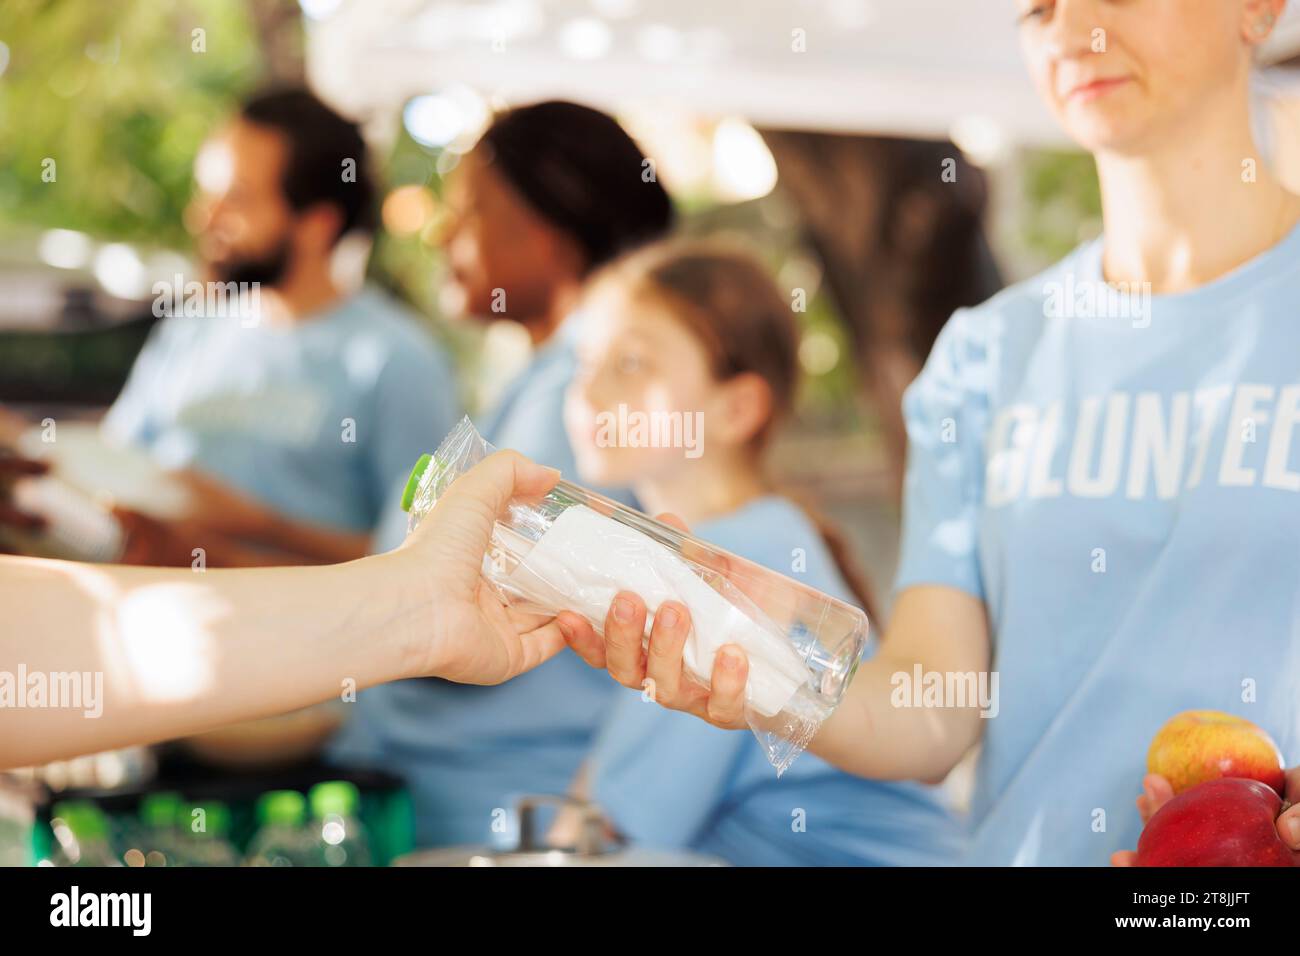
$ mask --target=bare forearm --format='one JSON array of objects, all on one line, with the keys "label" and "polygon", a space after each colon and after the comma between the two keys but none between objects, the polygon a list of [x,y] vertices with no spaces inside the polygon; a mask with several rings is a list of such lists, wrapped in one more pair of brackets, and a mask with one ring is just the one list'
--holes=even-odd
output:
[{"label": "bare forearm", "polygon": [[913,779],[936,782],[944,777],[978,739],[982,731],[982,712],[997,713],[997,678],[990,676],[991,647],[985,607],[979,599],[956,589],[940,586],[915,586],[900,593],[889,628],[876,655],[862,664],[842,703],[812,743],[811,751],[852,774],[879,779]]},{"label": "bare forearm", "polygon": [[[192,571],[118,567],[0,558],[0,607],[16,610],[0,632],[0,666],[29,706],[0,708],[0,767],[19,766],[117,746],[202,731],[228,722],[282,712],[335,696],[352,680],[359,688],[407,674],[413,597],[371,560],[341,567]],[[51,706],[70,702],[53,698],[57,675],[82,674],[80,706]],[[42,707],[33,708],[32,680],[50,689]],[[26,687],[15,686],[19,673],[27,675]]]},{"label": "bare forearm", "polygon": [[[941,781],[978,739],[982,729],[979,705],[966,707],[926,706],[896,706],[901,694],[907,694],[909,705],[916,661],[894,659],[884,654],[863,663],[843,701],[813,740],[810,751],[847,772],[866,778],[936,782]],[[923,668],[924,673],[938,673]]]}]

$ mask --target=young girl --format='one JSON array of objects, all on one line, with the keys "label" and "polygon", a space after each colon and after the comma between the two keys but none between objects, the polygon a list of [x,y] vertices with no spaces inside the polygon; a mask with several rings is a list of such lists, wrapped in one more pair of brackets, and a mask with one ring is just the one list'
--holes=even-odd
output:
[{"label": "young girl", "polygon": [[[585,300],[578,370],[566,402],[566,422],[583,482],[630,486],[649,512],[672,512],[690,523],[699,537],[847,601],[870,607],[869,595],[852,569],[838,562],[812,519],[790,500],[775,493],[762,474],[762,460],[775,426],[792,405],[797,382],[797,329],[789,306],[757,261],[717,243],[683,242],[651,246],[605,269]],[[639,844],[692,849],[741,865],[934,864],[954,861],[959,849],[958,829],[934,789],[918,784],[870,782],[852,777],[807,754],[779,779],[750,735],[731,734],[654,706],[627,691],[600,732],[578,787],[602,806],[614,828]],[[690,415],[700,425],[691,448],[637,447],[609,441],[602,412],[617,416],[622,406],[629,415]],[[791,558],[801,553],[805,559],[795,571]]]},{"label": "young girl", "polygon": [[[1292,765],[1300,758],[1300,433],[1300,201],[1270,172],[1252,135],[1250,93],[1255,51],[1278,23],[1285,0],[1018,0],[1022,44],[1039,92],[1067,131],[1097,159],[1105,232],[1047,272],[951,319],[904,403],[910,444],[898,596],[880,654],[866,664],[809,749],[838,766],[866,777],[931,779],[943,775],[982,737],[972,815],[972,862],[984,864],[1099,864],[1135,845],[1142,822],[1131,801],[1151,738],[1168,718],[1185,709],[1213,709],[1245,716],[1272,734]],[[744,668],[715,670],[711,692],[662,693],[669,675],[680,673],[680,652],[640,654],[641,609],[611,618],[603,643],[574,616],[564,618],[574,647],[630,687],[655,678],[660,703],[739,730]],[[954,699],[926,707],[892,707],[892,681],[919,666],[929,675],[998,674],[999,707],[990,720]],[[1149,775],[1138,808],[1148,814],[1172,793],[1168,781]],[[1279,836],[1300,849],[1300,807],[1278,820]],[[1291,771],[1288,799],[1300,799],[1300,770]]]}]

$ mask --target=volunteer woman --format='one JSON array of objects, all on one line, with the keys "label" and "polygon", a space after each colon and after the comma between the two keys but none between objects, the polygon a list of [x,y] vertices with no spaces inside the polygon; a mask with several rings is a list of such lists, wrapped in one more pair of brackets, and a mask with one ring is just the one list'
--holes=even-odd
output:
[{"label": "volunteer woman", "polygon": [[[1300,578],[1296,563],[1300,516],[1300,203],[1270,172],[1252,135],[1249,89],[1255,51],[1277,23],[1285,0],[1019,0],[1019,32],[1037,87],[1066,130],[1097,158],[1106,232],[1050,270],[952,318],[905,401],[910,453],[898,597],[880,654],[861,668],[844,702],[813,743],[812,752],[856,775],[888,779],[940,779],[982,738],[972,817],[972,862],[987,864],[1100,864],[1136,842],[1141,822],[1130,797],[1152,735],[1174,712],[1199,707],[1242,714],[1271,732],[1291,762],[1300,760]],[[653,635],[648,656],[640,651],[641,606],[625,596],[612,607],[605,645],[576,618],[560,618],[584,656],[631,687],[653,677],[659,702],[740,729],[745,662],[738,650],[719,655],[712,695],[681,679],[682,626]],[[922,695],[894,694],[919,668],[940,677],[996,671],[987,700],[945,700],[946,707],[911,706]],[[1278,822],[1283,838],[1300,848],[1300,810]],[[1167,781],[1147,778],[1144,812],[1169,794]],[[1291,773],[1291,800],[1300,797],[1300,772]]]},{"label": "volunteer woman", "polygon": [[[449,178],[446,200],[450,216],[441,237],[450,273],[449,296],[468,317],[516,323],[528,332],[535,346],[530,364],[506,389],[496,408],[477,422],[488,441],[571,475],[575,466],[562,419],[564,392],[573,374],[576,327],[568,317],[590,271],[623,251],[665,233],[672,221],[672,205],[641,150],[612,117],[575,103],[543,102],[499,115]],[[583,758],[596,724],[618,687],[567,654],[522,680],[492,690],[432,681],[397,683],[362,695],[352,719],[331,749],[336,761],[382,767],[407,779],[413,796],[419,845],[483,842],[500,816],[524,792],[563,792]],[[405,531],[405,517],[395,496],[379,549],[397,545]]]},{"label": "volunteer woman", "polygon": [[[182,736],[339,697],[347,689],[405,677],[434,676],[466,683],[497,683],[529,670],[563,650],[564,642],[553,620],[506,610],[479,581],[493,520],[512,496],[545,493],[559,474],[503,451],[487,459],[457,482],[403,547],[387,554],[326,567],[207,571],[103,566],[0,556],[0,603],[6,610],[0,644],[0,769],[34,765],[79,754]],[[95,698],[72,699],[68,675],[90,675],[77,686]],[[39,702],[32,696],[38,686],[46,688]]]}]

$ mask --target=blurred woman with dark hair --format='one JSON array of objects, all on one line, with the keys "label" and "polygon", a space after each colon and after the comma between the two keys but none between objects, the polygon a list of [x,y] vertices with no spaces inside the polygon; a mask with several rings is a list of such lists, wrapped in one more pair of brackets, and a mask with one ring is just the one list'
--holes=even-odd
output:
[{"label": "blurred woman with dark hair", "polygon": [[575,324],[565,322],[589,273],[621,252],[667,233],[674,217],[670,198],[649,171],[652,167],[626,132],[611,117],[583,106],[556,101],[515,109],[497,118],[451,179],[447,197],[450,214],[442,239],[450,272],[451,290],[464,314],[489,321],[509,320],[526,328],[536,349],[529,367],[508,387],[495,408],[483,420],[483,432],[494,444],[520,449],[534,459],[571,473],[572,457],[560,419],[563,388],[572,373]]},{"label": "blurred woman with dark hair", "polygon": [[[673,222],[673,206],[641,150],[612,117],[578,104],[554,101],[512,109],[497,118],[449,177],[446,195],[448,218],[441,237],[450,272],[448,294],[460,313],[486,321],[514,321],[528,331],[535,349],[530,362],[478,424],[493,445],[518,450],[534,460],[573,475],[576,466],[563,424],[564,392],[575,371],[576,324],[568,317],[591,271],[624,251],[665,234]],[[587,751],[592,734],[617,687],[570,655],[562,655],[526,678],[498,688],[463,686],[440,680],[411,681],[369,690],[333,750],[337,759],[381,765],[407,778],[415,800],[418,842],[423,845],[481,841],[490,834],[496,809],[509,806],[520,791],[563,793]],[[395,502],[376,540],[379,551],[399,544],[405,531],[405,516]]]}]

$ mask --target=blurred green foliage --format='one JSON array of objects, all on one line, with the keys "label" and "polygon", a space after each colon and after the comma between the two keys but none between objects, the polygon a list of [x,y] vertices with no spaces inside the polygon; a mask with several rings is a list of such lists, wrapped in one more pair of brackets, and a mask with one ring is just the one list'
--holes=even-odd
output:
[{"label": "blurred green foliage", "polygon": [[1022,215],[1018,224],[1019,241],[1044,263],[1057,261],[1071,251],[1083,240],[1099,234],[1101,227],[1101,199],[1095,163],[1091,155],[1077,150],[1043,150],[1026,151],[1021,162]]},{"label": "blurred green foliage", "polygon": [[[182,211],[190,193],[190,162],[212,124],[263,77],[258,39],[246,4],[223,0],[5,0],[0,4],[0,39],[8,48],[9,65],[0,79],[0,204],[6,211],[6,225],[73,228],[104,239],[142,240],[154,245],[185,246]],[[48,159],[54,161],[55,182],[42,180]]]},{"label": "blurred green foliage", "polygon": [[[207,132],[244,96],[271,76],[266,38],[259,36],[259,13],[296,7],[292,0],[3,0],[0,4],[0,40],[7,48],[8,64],[0,75],[0,207],[6,211],[0,229],[74,228],[98,238],[182,249],[190,244],[181,220],[191,191],[191,161]],[[1022,156],[1015,244],[1034,258],[1051,261],[1065,254],[1100,223],[1100,202],[1091,158],[1081,153],[1034,150]],[[778,195],[736,206],[719,206],[701,197],[678,197],[687,231],[731,231],[749,238],[776,271],[807,252],[799,247],[794,217]],[[862,412],[852,347],[827,295],[819,290],[799,317],[806,331],[822,332],[837,344],[841,361],[824,374],[807,377],[801,414],[821,421],[856,422]],[[427,232],[410,238],[379,234],[371,267],[372,278],[429,316],[436,316],[441,257]],[[420,182],[440,195],[439,152],[422,148],[402,131],[381,164],[388,187]],[[430,325],[456,353],[464,380],[473,381],[483,358],[473,329],[435,321]],[[55,162],[55,182],[41,178],[48,160]]]}]

